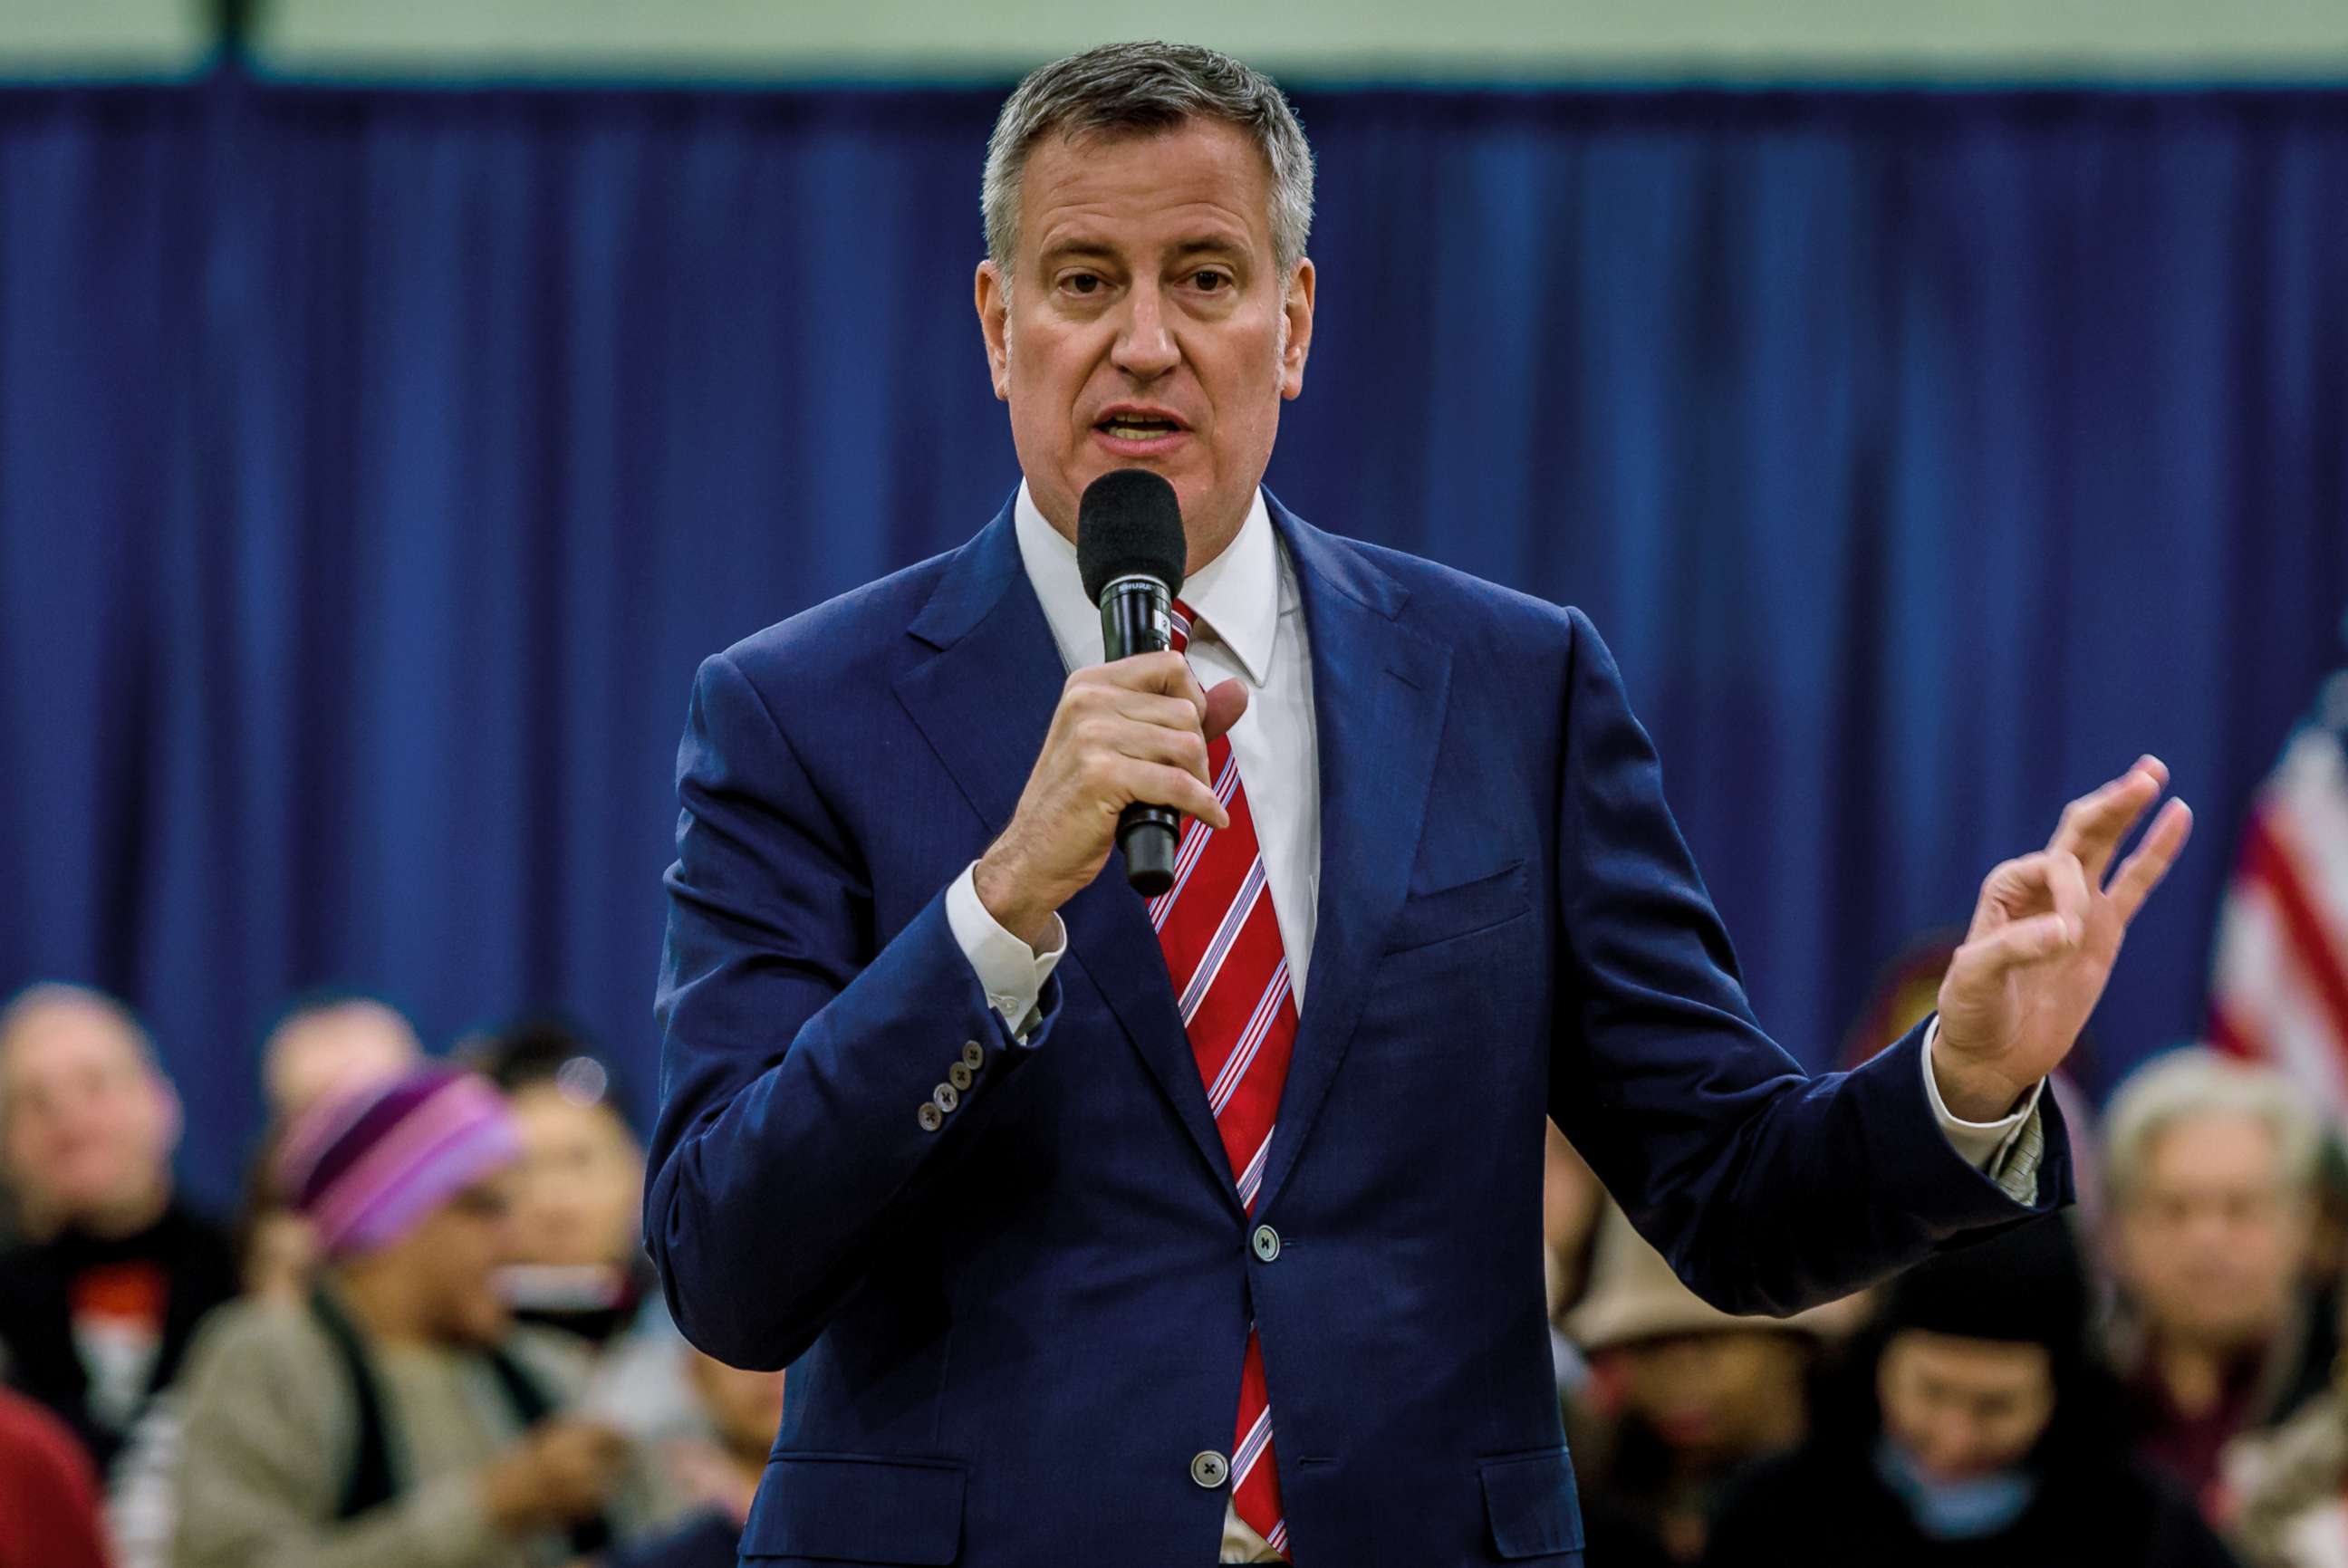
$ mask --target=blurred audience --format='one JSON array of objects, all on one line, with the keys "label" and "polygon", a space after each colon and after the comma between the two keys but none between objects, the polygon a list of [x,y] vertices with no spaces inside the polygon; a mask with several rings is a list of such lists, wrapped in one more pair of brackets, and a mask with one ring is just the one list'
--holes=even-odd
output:
[{"label": "blurred audience", "polygon": [[2334,1310],[2307,1283],[2321,1134],[2307,1100],[2283,1075],[2191,1048],[2156,1058],[2126,1080],[2110,1101],[2106,1125],[2106,1179],[2112,1226],[2109,1255],[2121,1301],[2115,1357],[2127,1384],[2130,1426],[2142,1453],[2188,1488],[2213,1517],[2222,1517],[2226,1503],[2216,1489],[2221,1451],[2238,1435],[2280,1424],[2326,1387],[2340,1347]]},{"label": "blurred audience", "polygon": [[709,1437],[669,1443],[661,1461],[670,1485],[691,1507],[690,1516],[668,1534],[618,1552],[606,1561],[603,1568],[736,1568],[740,1534],[775,1442],[782,1413],[785,1373],[734,1369],[680,1343],[676,1347]]},{"label": "blurred audience", "polygon": [[1845,1388],[1823,1403],[1816,1432],[1797,1451],[1757,1466],[1729,1490],[1715,1521],[1704,1562],[1712,1568],[1756,1568],[1797,1562],[1827,1568],[2224,1568],[2233,1561],[2183,1492],[2135,1457],[2112,1416],[2116,1392],[2092,1349],[2088,1282],[2068,1225],[2057,1216],[1928,1260],[1892,1285],[1875,1327],[1855,1348]]},{"label": "blurred audience", "polygon": [[170,1161],[180,1130],[180,1105],[142,1026],[126,1006],[93,989],[45,984],[25,991],[0,1012],[0,1162],[16,1193],[33,1235],[0,1260],[0,1343],[10,1382],[58,1416],[104,1470],[151,1398],[174,1377],[200,1318],[237,1293],[237,1269],[229,1235],[177,1198]]},{"label": "blurred audience", "polygon": [[1721,1488],[1753,1461],[1798,1444],[1807,1429],[1809,1377],[1819,1336],[1836,1323],[1831,1310],[1780,1320],[1733,1317],[1704,1303],[1680,1283],[1664,1260],[1610,1202],[1600,1223],[1590,1289],[1564,1324],[1592,1366],[1584,1398],[1570,1413],[1594,1561],[1694,1563],[1703,1555],[1708,1517]]},{"label": "blurred audience", "polygon": [[1581,1348],[1563,1329],[1564,1317],[1587,1292],[1595,1238],[1608,1201],[1601,1183],[1553,1123],[1547,1127],[1543,1207],[1545,1288],[1550,1326],[1553,1367],[1560,1398],[1571,1396],[1582,1387],[1589,1374]]},{"label": "blurred audience", "polygon": [[2228,1530],[2245,1562],[2258,1568],[2348,1568],[2348,1398],[2336,1388],[2320,1397],[2275,1432],[2248,1434],[2230,1446],[2224,1459],[2224,1486],[2231,1509]]},{"label": "blurred audience", "polygon": [[65,1425],[43,1408],[17,1395],[0,1390],[0,1568],[109,1568],[109,1558],[99,1512],[97,1480],[87,1454]]},{"label": "blurred audience", "polygon": [[226,1308],[201,1336],[189,1368],[176,1556],[178,1568],[365,1568],[431,1563],[437,1568],[497,1568],[592,1555],[608,1544],[628,1473],[627,1444],[609,1425],[564,1413],[587,1375],[581,1353],[561,1336],[514,1325],[494,1283],[510,1250],[510,1184],[520,1154],[520,1132],[500,1097],[478,1076],[430,1068],[318,1102],[286,1134],[280,1180],[313,1228],[324,1260],[317,1285],[304,1303],[257,1302]]},{"label": "blurred audience", "polygon": [[319,992],[297,998],[280,1014],[263,1044],[263,1086],[273,1125],[285,1126],[329,1093],[345,1092],[410,1072],[423,1057],[423,1048],[412,1026],[401,1014],[379,999],[351,992]]},{"label": "blurred audience", "polygon": [[575,1332],[600,1347],[630,1327],[654,1283],[639,1239],[644,1169],[644,1150],[617,1107],[613,1074],[582,1037],[561,1023],[536,1019],[460,1047],[459,1056],[504,1092],[519,1130],[522,1153],[513,1187],[513,1252],[499,1283],[518,1317]]}]

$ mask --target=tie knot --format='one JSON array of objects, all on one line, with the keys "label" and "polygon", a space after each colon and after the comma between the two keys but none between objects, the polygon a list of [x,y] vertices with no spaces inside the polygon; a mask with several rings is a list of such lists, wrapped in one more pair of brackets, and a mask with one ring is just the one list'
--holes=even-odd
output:
[{"label": "tie knot", "polygon": [[1190,607],[1178,596],[1172,601],[1171,614],[1171,648],[1178,653],[1186,653],[1194,617]]}]

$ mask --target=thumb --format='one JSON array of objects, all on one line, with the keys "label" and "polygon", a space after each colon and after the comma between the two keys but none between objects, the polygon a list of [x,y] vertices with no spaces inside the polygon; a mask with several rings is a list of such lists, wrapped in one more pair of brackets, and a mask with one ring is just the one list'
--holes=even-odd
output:
[{"label": "thumb", "polygon": [[1206,693],[1206,709],[1203,720],[1203,734],[1210,742],[1227,732],[1244,712],[1249,701],[1247,690],[1240,680],[1232,678],[1220,683]]}]

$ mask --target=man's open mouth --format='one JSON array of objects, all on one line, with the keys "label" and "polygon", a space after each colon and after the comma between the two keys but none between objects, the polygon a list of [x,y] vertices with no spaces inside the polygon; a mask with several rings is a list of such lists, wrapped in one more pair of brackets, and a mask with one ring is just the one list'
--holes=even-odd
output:
[{"label": "man's open mouth", "polygon": [[1146,441],[1161,439],[1180,432],[1183,427],[1169,419],[1116,415],[1099,422],[1095,428],[1114,438],[1124,440]]}]

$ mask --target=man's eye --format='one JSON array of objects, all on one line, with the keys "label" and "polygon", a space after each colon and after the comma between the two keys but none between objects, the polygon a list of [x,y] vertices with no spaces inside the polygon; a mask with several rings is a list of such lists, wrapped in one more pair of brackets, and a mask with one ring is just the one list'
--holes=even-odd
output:
[{"label": "man's eye", "polygon": [[1230,287],[1231,282],[1229,275],[1210,270],[1203,270],[1194,274],[1193,283],[1203,292],[1215,292]]},{"label": "man's eye", "polygon": [[1070,292],[1081,295],[1088,295],[1097,292],[1102,281],[1097,274],[1084,273],[1075,273],[1064,278],[1062,286]]}]

